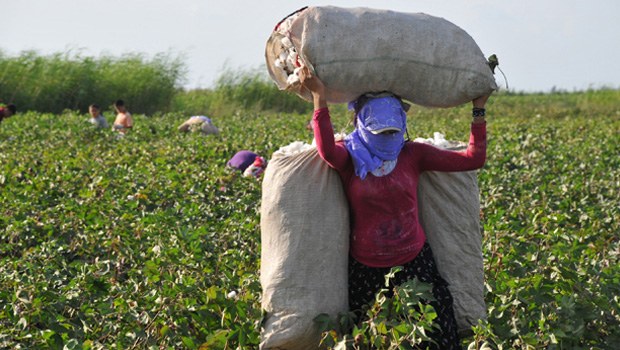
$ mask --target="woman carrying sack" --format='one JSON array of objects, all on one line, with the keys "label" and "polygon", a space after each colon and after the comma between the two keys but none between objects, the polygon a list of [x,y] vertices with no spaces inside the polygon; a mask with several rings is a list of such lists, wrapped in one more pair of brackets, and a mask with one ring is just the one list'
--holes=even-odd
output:
[{"label": "woman carrying sack", "polygon": [[350,103],[349,107],[355,111],[355,130],[345,138],[344,142],[335,142],[325,95],[325,87],[319,78],[312,75],[306,66],[300,70],[300,83],[312,93],[314,108],[312,124],[319,155],[340,175],[350,207],[351,224],[349,275],[349,303],[351,311],[357,310],[374,299],[375,294],[383,288],[384,276],[395,266],[403,266],[403,270],[390,281],[393,287],[415,278],[432,285],[435,301],[430,302],[439,316],[435,321],[442,329],[433,331],[431,337],[437,344],[423,344],[441,350],[461,348],[452,305],[453,301],[446,282],[438,273],[431,249],[426,240],[426,236],[418,218],[417,186],[420,173],[424,171],[465,171],[479,169],[484,165],[486,157],[486,135],[485,104],[489,96],[483,96],[473,100],[473,116],[469,145],[465,151],[448,151],[423,143],[405,141],[407,105],[397,96],[387,93],[373,95],[367,94]]}]

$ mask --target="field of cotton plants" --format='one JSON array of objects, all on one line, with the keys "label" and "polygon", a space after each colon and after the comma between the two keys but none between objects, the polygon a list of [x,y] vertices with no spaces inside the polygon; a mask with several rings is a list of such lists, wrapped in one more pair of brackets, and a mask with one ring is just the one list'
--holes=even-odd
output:
[{"label": "field of cotton plants", "polygon": [[[310,142],[313,136],[304,128],[311,115],[311,104],[305,112],[276,112],[240,101],[238,107],[221,108],[222,114],[209,114],[221,135],[178,134],[176,127],[190,116],[180,112],[134,115],[135,129],[123,139],[115,138],[109,130],[92,130],[85,114],[68,110],[60,114],[25,112],[4,121],[0,126],[0,349],[258,349],[261,317],[259,272],[261,248],[259,218],[261,180],[240,177],[224,168],[227,161],[237,150],[250,149],[268,158],[280,147],[298,140]],[[488,162],[479,174],[488,316],[462,344],[471,348],[514,349],[619,349],[620,338],[620,90],[599,90],[569,93],[529,94],[498,94],[488,103]],[[452,109],[427,109],[414,106],[409,113],[410,137],[431,137],[436,130],[452,140],[468,140],[470,105]],[[366,320],[377,349],[408,349],[397,326],[387,317]],[[334,110],[334,128],[350,132],[349,114],[338,105]],[[106,111],[108,122],[113,120],[112,112]],[[343,340],[339,346],[354,347]]]}]

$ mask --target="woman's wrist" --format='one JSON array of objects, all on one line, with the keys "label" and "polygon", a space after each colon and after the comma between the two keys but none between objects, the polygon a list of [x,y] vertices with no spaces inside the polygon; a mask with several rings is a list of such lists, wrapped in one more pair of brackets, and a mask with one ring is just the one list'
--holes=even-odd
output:
[{"label": "woman's wrist", "polygon": [[474,107],[472,110],[473,123],[477,124],[486,122],[485,115],[486,117],[486,109],[482,107]]},{"label": "woman's wrist", "polygon": [[475,107],[473,108],[472,109],[472,116],[475,117],[485,117],[486,113],[486,109],[484,108],[479,107]]},{"label": "woman's wrist", "polygon": [[314,109],[316,110],[327,107],[327,103],[323,93],[319,93],[313,92],[312,95],[313,95]]},{"label": "woman's wrist", "polygon": [[472,118],[472,123],[477,124],[481,124],[486,122],[486,121],[485,117],[476,117]]}]

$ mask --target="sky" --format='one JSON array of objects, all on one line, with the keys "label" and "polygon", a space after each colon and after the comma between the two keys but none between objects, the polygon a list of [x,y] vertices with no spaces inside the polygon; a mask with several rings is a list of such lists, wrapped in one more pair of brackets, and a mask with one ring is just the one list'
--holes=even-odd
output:
[{"label": "sky", "polygon": [[449,20],[469,33],[486,56],[496,54],[506,79],[497,71],[496,80],[502,88],[522,92],[547,92],[553,90],[571,91],[605,87],[620,88],[620,0],[426,0],[358,1],[344,0],[318,1],[276,0],[253,1],[225,0],[0,0],[0,48],[5,55],[14,56],[25,50],[34,50],[43,55],[64,52],[96,57],[103,55],[119,56],[129,53],[141,53],[148,58],[164,52],[185,62],[187,73],[183,86],[187,88],[210,88],[225,70],[265,70],[265,44],[276,23],[289,14],[304,6],[366,7],[404,12],[422,12]]}]

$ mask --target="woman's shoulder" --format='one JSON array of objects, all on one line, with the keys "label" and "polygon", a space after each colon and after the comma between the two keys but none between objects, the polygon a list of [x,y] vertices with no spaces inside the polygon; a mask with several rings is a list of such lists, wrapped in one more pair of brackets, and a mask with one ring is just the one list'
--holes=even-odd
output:
[{"label": "woman's shoulder", "polygon": [[436,146],[428,142],[416,141],[406,141],[405,146],[405,148],[412,150],[421,149],[432,148],[436,148]]},{"label": "woman's shoulder", "polygon": [[414,158],[418,158],[426,153],[430,149],[434,147],[433,145],[427,143],[415,141],[406,141],[402,151],[403,155],[410,159]]},{"label": "woman's shoulder", "polygon": [[404,151],[408,152],[412,152],[421,147],[424,147],[425,144],[420,142],[414,141],[406,141],[404,146],[403,149]]}]

